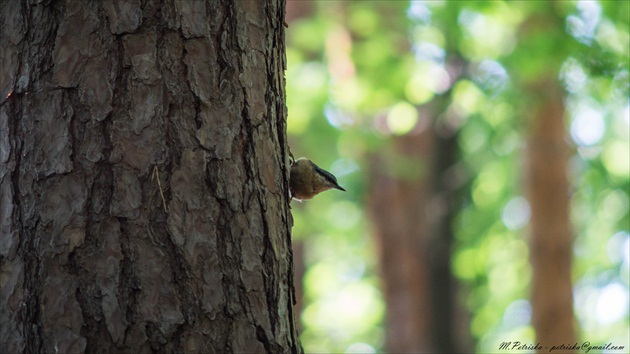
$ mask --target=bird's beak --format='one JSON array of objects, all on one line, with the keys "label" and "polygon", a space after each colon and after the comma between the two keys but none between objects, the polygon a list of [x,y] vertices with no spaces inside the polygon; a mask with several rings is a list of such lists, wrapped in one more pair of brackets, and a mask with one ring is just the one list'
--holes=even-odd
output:
[{"label": "bird's beak", "polygon": [[345,189],[338,185],[336,185],[335,188],[342,191],[347,191]]}]

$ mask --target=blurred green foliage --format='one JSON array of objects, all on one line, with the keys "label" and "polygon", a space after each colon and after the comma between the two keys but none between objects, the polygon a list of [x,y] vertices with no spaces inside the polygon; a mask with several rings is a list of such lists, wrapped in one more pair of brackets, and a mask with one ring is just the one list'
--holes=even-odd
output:
[{"label": "blurred green foliage", "polygon": [[[576,314],[583,341],[628,345],[630,265],[630,217],[629,206],[630,144],[630,1],[547,2],[529,1],[309,1],[310,15],[293,20],[287,30],[287,76],[288,133],[294,157],[306,156],[336,175],[347,192],[329,191],[306,203],[293,203],[294,238],[306,243],[305,301],[302,340],[306,352],[382,351],[384,305],[380,291],[375,254],[366,213],[366,156],[369,151],[389,155],[392,164],[384,167],[396,175],[404,171],[388,146],[389,136],[407,134],[425,119],[417,108],[450,91],[449,109],[466,118],[458,122],[461,164],[465,167],[468,192],[456,221],[457,241],[453,253],[453,272],[463,285],[461,298],[472,315],[470,329],[481,353],[497,349],[501,341],[535,342],[530,320],[527,230],[529,206],[522,190],[525,113],[532,105],[526,84],[541,77],[561,80],[566,92],[567,140],[575,150],[570,161],[572,223],[575,236],[574,293]],[[447,59],[459,58],[467,63],[467,72],[451,85]],[[549,26],[549,21],[565,26]]]}]

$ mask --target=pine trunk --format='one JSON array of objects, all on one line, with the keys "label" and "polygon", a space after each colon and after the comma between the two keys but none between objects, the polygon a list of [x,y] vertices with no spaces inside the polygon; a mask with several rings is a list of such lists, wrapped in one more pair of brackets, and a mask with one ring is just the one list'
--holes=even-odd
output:
[{"label": "pine trunk", "polygon": [[0,319],[0,352],[24,353],[201,352],[205,353],[250,352],[264,353],[301,352],[293,315],[294,303],[290,239],[291,218],[287,196],[284,28],[284,0],[250,1],[0,1]]}]

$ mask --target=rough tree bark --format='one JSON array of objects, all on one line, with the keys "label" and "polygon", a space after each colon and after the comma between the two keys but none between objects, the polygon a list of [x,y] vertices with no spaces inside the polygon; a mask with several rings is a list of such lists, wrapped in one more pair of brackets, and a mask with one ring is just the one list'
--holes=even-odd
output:
[{"label": "rough tree bark", "polygon": [[24,1],[2,0],[0,10],[0,352],[22,353],[129,352],[301,352],[294,323],[290,228],[292,223],[287,196],[284,28],[284,1],[180,1],[176,0],[148,1]]}]

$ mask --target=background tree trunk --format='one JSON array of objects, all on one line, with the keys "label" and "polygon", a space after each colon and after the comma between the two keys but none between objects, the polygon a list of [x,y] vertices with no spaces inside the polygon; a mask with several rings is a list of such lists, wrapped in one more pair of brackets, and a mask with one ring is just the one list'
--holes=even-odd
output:
[{"label": "background tree trunk", "polygon": [[571,275],[572,238],[569,223],[569,190],[567,174],[568,147],[565,142],[564,107],[561,87],[558,82],[543,80],[531,91],[545,93],[534,112],[532,125],[528,139],[527,187],[531,206],[531,225],[530,256],[532,267],[532,323],[536,332],[537,341],[544,345],[574,344],[577,340],[574,327],[572,284]]},{"label": "background tree trunk", "polygon": [[[396,138],[392,142],[398,162],[383,161],[384,155],[372,157],[370,173],[370,197],[369,204],[380,261],[386,307],[386,347],[388,352],[397,353],[440,352],[448,353],[469,351],[472,345],[468,332],[468,318],[457,302],[457,287],[450,268],[453,233],[451,225],[456,208],[453,168],[457,160],[457,136],[451,131],[442,136],[430,127],[421,133]],[[384,170],[399,170],[403,174],[398,177],[387,175]]]},{"label": "background tree trunk", "polygon": [[290,232],[292,222],[287,201],[288,167],[286,163],[283,1],[104,1],[0,2],[0,222],[0,347],[2,352],[194,352],[301,352],[293,315],[293,295]]},{"label": "background tree trunk", "polygon": [[[378,252],[384,299],[386,304],[385,332],[385,347],[387,352],[398,353],[431,352],[435,350],[431,342],[431,331],[430,269],[427,256],[429,243],[426,202],[428,198],[428,185],[429,175],[426,161],[433,143],[426,130],[421,134],[396,138],[391,144],[395,149],[396,153],[374,155],[370,158],[368,205]],[[393,171],[415,175],[400,177],[389,175],[384,171]]]},{"label": "background tree trunk", "polygon": [[532,322],[536,335],[536,340],[543,345],[574,344],[578,340],[574,325],[572,281],[572,264],[573,244],[569,216],[570,191],[567,177],[569,150],[566,142],[567,134],[565,123],[564,90],[557,78],[564,60],[570,55],[566,45],[574,40],[567,34],[564,18],[560,15],[554,3],[544,3],[545,9],[529,17],[522,26],[519,42],[523,44],[515,54],[523,58],[525,54],[537,51],[545,40],[561,44],[532,59],[538,61],[535,66],[544,69],[534,75],[520,78],[522,87],[526,87],[529,94],[521,98],[526,108],[528,128],[525,177],[526,191],[531,210],[530,260],[532,268],[531,300],[532,310]]},{"label": "background tree trunk", "polygon": [[[458,154],[457,127],[448,121],[460,119],[446,116],[455,114],[446,110],[452,101],[451,91],[447,91],[443,96],[420,108],[420,117],[425,120],[418,123],[416,131],[404,136],[392,138],[390,145],[393,151],[387,151],[371,158],[369,204],[380,261],[386,306],[386,347],[388,352],[399,353],[438,352],[445,353],[470,352],[474,346],[468,332],[469,320],[466,310],[457,300],[457,284],[451,272],[452,246],[455,237],[452,225],[457,209],[457,189],[461,187],[463,177],[457,172]],[[454,56],[449,66],[452,71],[454,82],[465,70],[465,63]],[[395,171],[388,175],[382,171]]]}]

